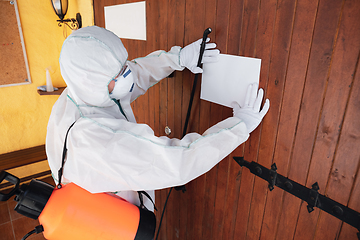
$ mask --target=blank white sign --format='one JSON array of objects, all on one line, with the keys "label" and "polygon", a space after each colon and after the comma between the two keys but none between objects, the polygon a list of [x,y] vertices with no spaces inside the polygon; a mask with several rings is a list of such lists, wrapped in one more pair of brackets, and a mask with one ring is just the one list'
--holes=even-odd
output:
[{"label": "blank white sign", "polygon": [[105,28],[113,32],[120,38],[140,40],[146,40],[146,1],[130,3],[104,7],[105,15]]},{"label": "blank white sign", "polygon": [[201,88],[201,99],[216,103],[224,106],[231,107],[231,103],[234,101],[238,102],[240,106],[244,105],[246,91],[248,86],[253,83],[259,83],[261,59],[251,58],[224,54],[220,54],[218,63],[209,63],[203,64],[203,70]]}]

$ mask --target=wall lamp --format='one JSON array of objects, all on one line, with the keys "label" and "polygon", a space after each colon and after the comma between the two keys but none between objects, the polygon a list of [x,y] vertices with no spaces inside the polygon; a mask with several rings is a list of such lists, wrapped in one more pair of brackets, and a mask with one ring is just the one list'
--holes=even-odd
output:
[{"label": "wall lamp", "polygon": [[76,15],[76,19],[73,18],[69,19],[64,19],[68,9],[68,0],[51,0],[52,5],[54,10],[56,14],[59,18],[61,20],[57,20],[59,28],[63,26],[63,24],[67,25],[70,29],[74,30],[79,29],[82,27],[82,22],[80,13],[77,13]]}]

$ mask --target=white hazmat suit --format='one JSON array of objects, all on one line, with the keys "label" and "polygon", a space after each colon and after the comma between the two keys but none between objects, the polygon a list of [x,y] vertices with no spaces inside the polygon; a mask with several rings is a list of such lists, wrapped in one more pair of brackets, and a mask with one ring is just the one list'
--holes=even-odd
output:
[{"label": "white hazmat suit", "polygon": [[[76,122],[69,132],[67,140],[67,153],[62,182],[72,182],[93,193],[104,192],[119,192],[120,196],[135,204],[139,204],[136,191],[144,190],[149,192],[154,197],[153,190],[171,187],[185,184],[208,171],[248,138],[249,132],[244,122],[237,117],[231,117],[213,126],[201,135],[194,133],[189,133],[182,140],[165,137],[156,137],[153,131],[148,125],[136,123],[129,103],[144,93],[147,89],[176,70],[184,70],[180,63],[180,47],[172,47],[169,52],[159,51],[154,52],[143,58],[127,61],[128,54],[121,41],[116,35],[102,28],[92,26],[75,31],[64,42],[59,61],[62,75],[66,83],[67,87],[54,105],[49,121],[46,143],[46,150],[49,164],[56,182],[58,182],[57,173],[61,166],[61,161],[66,132],[71,124]],[[131,76],[134,84],[124,83],[128,91],[121,93],[120,104],[114,100],[108,90],[109,83],[114,79],[121,80],[118,76],[125,64],[127,67],[126,72],[130,71],[126,77]],[[153,209],[149,201],[144,205]]]}]

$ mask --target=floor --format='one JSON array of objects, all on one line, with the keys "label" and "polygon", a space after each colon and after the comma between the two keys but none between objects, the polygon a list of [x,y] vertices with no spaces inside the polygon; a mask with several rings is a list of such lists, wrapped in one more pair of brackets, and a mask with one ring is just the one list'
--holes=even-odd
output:
[{"label": "floor", "polygon": [[[4,202],[0,202],[0,234],[1,232],[0,239],[3,240],[21,240],[28,232],[32,231],[35,227],[39,225],[39,221],[24,216],[16,212],[14,209],[17,203],[11,197],[8,201]],[[27,238],[27,240],[40,240],[45,239],[42,234],[35,234]],[[53,185],[55,185],[52,178],[47,178],[42,180]]]}]

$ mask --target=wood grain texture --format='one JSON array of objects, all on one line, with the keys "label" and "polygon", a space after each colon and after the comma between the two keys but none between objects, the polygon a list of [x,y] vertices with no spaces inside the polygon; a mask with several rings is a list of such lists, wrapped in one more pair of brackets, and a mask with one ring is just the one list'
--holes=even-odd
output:
[{"label": "wood grain texture", "polygon": [[[308,186],[317,181],[320,186],[320,192],[356,210],[360,210],[359,144],[360,112],[359,93],[360,11],[359,0],[318,0],[314,1],[284,0],[255,1],[245,0],[200,0],[186,1],[164,0],[158,1],[150,0],[146,2],[147,16],[147,41],[123,40],[131,57],[140,57],[158,49],[169,50],[173,45],[184,46],[200,38],[205,28],[210,27],[214,30],[209,36],[223,53],[262,58],[260,84],[271,103],[270,110],[263,122],[251,135],[247,141],[205,175],[187,184],[188,191],[184,193],[173,191],[170,197],[159,239],[302,239],[351,239],[356,239],[356,229],[338,221],[333,217],[317,210],[309,214],[304,203],[279,189],[270,192],[267,188],[267,183],[254,177],[247,169],[243,169],[232,160],[231,156],[244,156],[247,161],[256,161],[268,167],[275,161],[279,173]],[[186,70],[182,72],[176,72],[174,78],[164,79],[132,104],[137,120],[151,126],[157,135],[164,135],[164,128],[167,124],[172,130],[170,137],[181,138],[194,75]],[[207,128],[231,115],[231,110],[199,99],[199,85],[196,93],[188,131],[204,132]],[[100,27],[103,23],[103,6],[135,1],[106,0],[94,2],[96,24]],[[160,215],[169,189],[157,191],[156,200]]]}]

